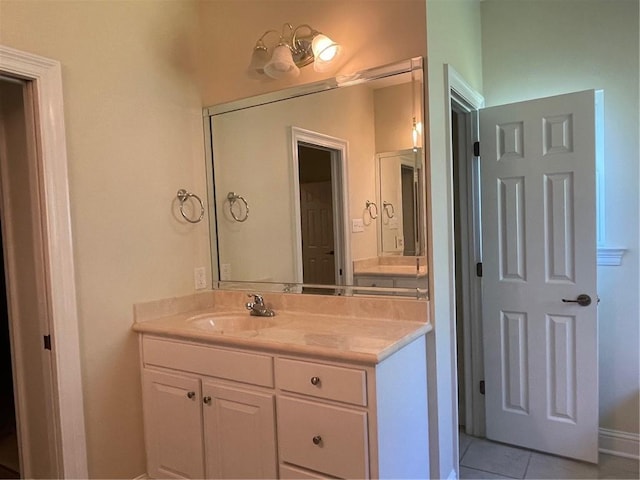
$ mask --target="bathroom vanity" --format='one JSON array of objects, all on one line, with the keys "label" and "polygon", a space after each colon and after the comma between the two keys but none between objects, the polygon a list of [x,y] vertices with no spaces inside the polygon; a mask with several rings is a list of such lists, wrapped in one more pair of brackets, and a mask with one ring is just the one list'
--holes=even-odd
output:
[{"label": "bathroom vanity", "polygon": [[[268,320],[250,316],[246,311],[231,311],[214,307],[172,312],[155,318],[138,318],[133,329],[139,333],[143,389],[143,402],[148,475],[155,478],[427,478],[429,474],[425,335],[430,329],[430,323],[335,314],[325,315],[285,311]],[[357,299],[339,299],[353,302]]]},{"label": "bathroom vanity", "polygon": [[365,287],[381,287],[395,289],[386,292],[380,291],[376,294],[397,295],[407,296],[416,295],[416,291],[421,285],[426,284],[426,278],[427,274],[426,261],[425,257],[387,256],[353,261],[354,285]]}]

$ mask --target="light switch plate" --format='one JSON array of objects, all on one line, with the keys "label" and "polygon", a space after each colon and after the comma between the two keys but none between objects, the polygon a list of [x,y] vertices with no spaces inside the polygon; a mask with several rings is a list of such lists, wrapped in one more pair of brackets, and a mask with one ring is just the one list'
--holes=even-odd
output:
[{"label": "light switch plate", "polygon": [[196,267],[194,270],[194,285],[196,290],[201,290],[207,288],[206,274],[205,267]]},{"label": "light switch plate", "polygon": [[231,278],[231,264],[225,263],[221,265],[220,280],[223,281],[229,281]]},{"label": "light switch plate", "polygon": [[364,223],[363,219],[352,219],[352,233],[364,232]]}]

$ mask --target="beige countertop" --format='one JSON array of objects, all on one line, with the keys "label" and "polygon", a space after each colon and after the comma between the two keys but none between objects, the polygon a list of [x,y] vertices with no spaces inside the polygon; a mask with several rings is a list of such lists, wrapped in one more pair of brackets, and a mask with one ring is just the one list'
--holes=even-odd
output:
[{"label": "beige countertop", "polygon": [[[198,341],[222,346],[239,347],[273,352],[301,354],[336,360],[342,360],[367,364],[377,364],[415,339],[432,330],[431,323],[413,321],[374,319],[294,312],[277,312],[276,317],[251,317],[247,311],[217,311],[205,309],[159,317],[134,323],[133,330],[140,333]],[[245,329],[241,326],[245,319],[249,321],[265,319],[268,328]],[[226,328],[210,329],[207,324],[216,324],[216,316],[226,316]],[[195,316],[199,321],[192,321]]]}]

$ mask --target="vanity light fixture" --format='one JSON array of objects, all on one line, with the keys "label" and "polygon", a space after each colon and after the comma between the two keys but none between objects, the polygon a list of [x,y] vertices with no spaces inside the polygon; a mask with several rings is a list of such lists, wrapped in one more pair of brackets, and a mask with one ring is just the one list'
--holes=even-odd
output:
[{"label": "vanity light fixture", "polygon": [[[275,79],[284,78],[292,78],[299,75],[300,68],[313,63],[315,72],[323,72],[329,70],[336,59],[340,56],[341,46],[325,35],[305,23],[294,28],[291,24],[285,23],[280,34],[275,30],[268,30],[256,41],[249,69],[251,73],[263,74]],[[265,38],[271,34],[278,34],[278,42],[269,47],[265,43]]]}]

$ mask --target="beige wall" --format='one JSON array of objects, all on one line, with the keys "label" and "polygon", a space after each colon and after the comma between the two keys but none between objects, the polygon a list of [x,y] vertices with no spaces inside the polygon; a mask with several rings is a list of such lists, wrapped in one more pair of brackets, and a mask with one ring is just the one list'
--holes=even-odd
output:
[{"label": "beige wall", "polygon": [[193,292],[193,267],[210,265],[206,222],[192,227],[177,219],[173,201],[180,186],[205,196],[201,102],[194,74],[195,35],[193,29],[199,15],[192,2],[153,2],[133,1],[103,2],[13,1],[1,0],[0,5],[0,44],[56,59],[62,63],[71,200],[80,329],[83,381],[90,475],[95,478],[134,477],[145,471],[136,337],[131,333],[132,303]]},{"label": "beige wall", "polygon": [[[425,54],[424,0],[396,0],[303,2],[299,1],[109,1],[24,1],[0,0],[0,44],[59,60],[62,65],[79,316],[89,467],[91,477],[132,478],[145,471],[137,345],[130,331],[132,303],[193,292],[193,267],[209,265],[207,224],[188,225],[176,217],[175,193],[182,186],[204,197],[206,192],[201,107],[284,87],[286,81],[254,81],[244,75],[255,40],[265,31],[286,22],[311,24],[345,45],[346,55],[339,71],[343,73]],[[304,83],[322,79],[308,66],[295,83]]]},{"label": "beige wall", "polygon": [[[425,0],[332,0],[312,1],[217,0],[200,2],[203,34],[202,63],[204,69],[202,95],[205,105],[211,105],[280,89],[293,84],[303,84],[342,74],[347,74],[413,57],[426,55]],[[308,24],[327,35],[344,46],[345,54],[336,69],[322,74],[315,73],[312,66],[303,68],[299,77],[293,80],[253,79],[246,72],[256,40],[268,29],[280,30],[285,22],[293,25]]]},{"label": "beige wall", "polygon": [[389,152],[413,148],[412,130],[413,126],[412,119],[416,117],[413,105],[414,101],[413,94],[414,84],[407,83],[378,89],[374,93],[375,137],[376,153]]},{"label": "beige wall", "polygon": [[605,101],[605,245],[628,248],[621,266],[602,266],[598,268],[599,321],[600,405],[600,427],[638,434],[640,419],[639,301],[638,213],[639,143],[639,5],[637,0],[535,1],[485,0],[482,5],[482,31],[484,94],[488,106],[587,89],[603,89]]},{"label": "beige wall", "polygon": [[437,413],[437,418],[430,416],[431,422],[437,420],[439,438],[431,438],[430,442],[439,444],[439,459],[432,459],[431,465],[437,465],[438,471],[431,474],[446,479],[458,465],[458,445],[453,435],[457,427],[457,415],[453,409],[457,396],[455,360],[453,354],[456,337],[455,322],[446,320],[452,318],[454,310],[449,295],[452,288],[454,268],[452,226],[451,172],[447,168],[448,137],[445,130],[448,101],[445,97],[444,76],[444,64],[451,64],[477,91],[482,91],[482,63],[479,0],[427,0],[428,62],[428,130],[429,134],[428,155],[431,172],[431,196],[433,260],[432,268],[434,283],[431,296],[435,310],[435,349],[430,349],[429,368],[437,368],[438,390],[429,394],[437,396],[437,411],[432,407],[429,414]]}]

